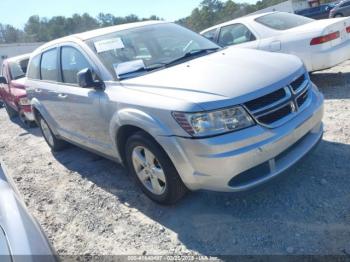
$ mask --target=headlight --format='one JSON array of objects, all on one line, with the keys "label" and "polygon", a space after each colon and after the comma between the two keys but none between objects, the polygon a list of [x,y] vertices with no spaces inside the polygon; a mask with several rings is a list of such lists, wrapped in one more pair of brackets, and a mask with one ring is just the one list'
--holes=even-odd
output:
[{"label": "headlight", "polygon": [[173,112],[173,116],[178,123],[185,131],[191,135],[196,137],[200,137],[211,136],[229,132],[249,127],[255,124],[253,120],[242,106],[236,106],[234,107],[213,111],[194,113]]},{"label": "headlight", "polygon": [[30,100],[26,97],[21,98],[19,100],[19,104],[24,106],[31,105]]}]

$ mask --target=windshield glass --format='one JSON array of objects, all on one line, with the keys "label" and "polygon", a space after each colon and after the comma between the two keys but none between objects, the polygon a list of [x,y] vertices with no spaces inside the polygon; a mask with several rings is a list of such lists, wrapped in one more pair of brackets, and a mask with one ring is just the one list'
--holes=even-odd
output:
[{"label": "windshield glass", "polygon": [[285,30],[300,26],[314,21],[313,19],[293,14],[282,12],[277,12],[279,13],[274,13],[262,16],[255,19],[255,21],[256,21],[264,25],[273,29],[280,30]]},{"label": "windshield glass", "polygon": [[22,60],[15,61],[13,62],[9,62],[9,67],[12,79],[18,79],[24,77],[26,73],[29,60],[30,59],[24,59]]},{"label": "windshield glass", "polygon": [[[90,39],[86,42],[99,57],[102,62],[116,79],[119,72],[137,72],[145,73],[138,69],[146,68],[151,69],[161,67],[183,58],[189,59],[190,55],[197,53],[201,50],[217,49],[220,47],[202,36],[180,26],[172,23],[165,23],[146,26],[117,32]],[[136,73],[134,76],[140,75]]]}]

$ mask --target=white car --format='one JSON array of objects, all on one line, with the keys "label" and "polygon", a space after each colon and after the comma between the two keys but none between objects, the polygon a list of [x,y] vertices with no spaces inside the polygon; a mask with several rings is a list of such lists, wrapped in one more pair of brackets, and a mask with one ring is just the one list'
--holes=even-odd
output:
[{"label": "white car", "polygon": [[272,12],[248,16],[233,20],[207,29],[201,32],[202,35],[222,46],[236,46],[290,54],[293,54],[302,59],[306,67],[309,72],[314,71],[321,70],[332,67],[350,58],[350,18],[340,18],[320,20],[315,20],[305,17],[293,14],[282,12]]}]

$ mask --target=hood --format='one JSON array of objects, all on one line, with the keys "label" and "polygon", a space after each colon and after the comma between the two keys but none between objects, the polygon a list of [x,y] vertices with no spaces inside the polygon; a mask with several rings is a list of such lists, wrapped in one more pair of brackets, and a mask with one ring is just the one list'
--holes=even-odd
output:
[{"label": "hood", "polygon": [[290,83],[297,73],[304,70],[303,65],[300,59],[294,56],[248,49],[232,48],[228,48],[218,52],[189,61],[182,64],[157,71],[138,77],[121,81],[122,85],[128,88],[160,95],[189,101],[199,104],[205,109],[210,109],[215,108],[215,102],[219,100],[223,100],[227,101],[227,105],[237,104],[257,97],[256,90],[263,90],[258,94],[268,93],[285,85]]}]

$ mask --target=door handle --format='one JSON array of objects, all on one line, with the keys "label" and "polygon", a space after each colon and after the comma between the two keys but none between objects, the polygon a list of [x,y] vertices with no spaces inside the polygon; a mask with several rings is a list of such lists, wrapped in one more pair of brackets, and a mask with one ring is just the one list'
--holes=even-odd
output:
[{"label": "door handle", "polygon": [[41,89],[37,88],[34,90],[36,93],[41,93],[43,91]]},{"label": "door handle", "polygon": [[65,94],[60,93],[59,95],[58,93],[58,98],[63,99],[67,98],[67,96],[69,95]]}]

